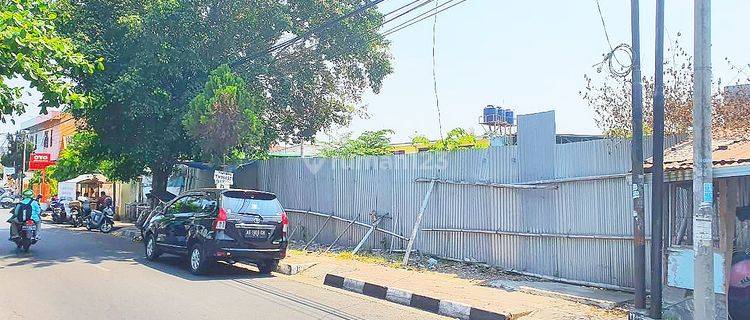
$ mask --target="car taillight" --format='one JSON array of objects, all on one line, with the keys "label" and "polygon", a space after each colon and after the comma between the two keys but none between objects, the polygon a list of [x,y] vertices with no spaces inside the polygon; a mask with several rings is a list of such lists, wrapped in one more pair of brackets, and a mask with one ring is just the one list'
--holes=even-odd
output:
[{"label": "car taillight", "polygon": [[227,215],[226,211],[222,208],[220,208],[218,214],[218,216],[214,224],[214,230],[224,230],[226,227]]},{"label": "car taillight", "polygon": [[282,237],[285,238],[287,237],[287,234],[289,222],[288,217],[286,213],[282,211],[281,215],[282,233]]}]

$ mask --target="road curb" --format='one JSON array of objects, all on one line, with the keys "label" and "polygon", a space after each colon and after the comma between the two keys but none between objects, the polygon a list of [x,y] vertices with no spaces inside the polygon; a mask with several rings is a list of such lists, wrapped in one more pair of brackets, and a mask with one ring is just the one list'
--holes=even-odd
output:
[{"label": "road curb", "polygon": [[324,285],[362,294],[367,296],[392,302],[449,317],[467,320],[504,320],[511,319],[510,315],[501,314],[472,307],[465,304],[446,300],[437,299],[413,293],[396,288],[381,286],[381,285],[364,282],[356,279],[347,278],[332,274],[326,274],[324,281]]}]

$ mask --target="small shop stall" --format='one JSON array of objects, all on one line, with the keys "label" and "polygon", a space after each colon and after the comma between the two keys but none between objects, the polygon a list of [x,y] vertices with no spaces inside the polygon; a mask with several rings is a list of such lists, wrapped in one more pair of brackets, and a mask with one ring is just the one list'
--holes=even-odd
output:
[{"label": "small shop stall", "polygon": [[114,199],[114,184],[110,182],[102,174],[84,174],[70,180],[59,182],[58,187],[58,195],[61,201],[66,202],[77,200],[82,196],[88,198],[94,209],[96,209],[95,205],[102,191]]},{"label": "small shop stall", "polygon": [[[714,243],[714,274],[715,292],[723,302],[717,309],[720,314],[728,314],[734,319],[747,319],[737,315],[750,315],[750,138],[725,138],[712,140],[714,210],[716,214],[713,227]],[[693,218],[692,141],[666,149],[664,161],[666,189],[664,196],[666,213],[669,217],[665,226],[665,239],[667,246],[664,256],[666,289],[681,296],[689,296],[693,288],[694,259],[692,222]],[[647,161],[646,166],[648,172],[651,164]]]}]

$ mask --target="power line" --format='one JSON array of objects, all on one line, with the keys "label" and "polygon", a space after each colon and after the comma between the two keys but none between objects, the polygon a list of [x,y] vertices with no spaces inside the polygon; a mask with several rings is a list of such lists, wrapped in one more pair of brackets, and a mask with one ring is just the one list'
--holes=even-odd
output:
[{"label": "power line", "polygon": [[[625,77],[632,71],[632,53],[631,48],[627,43],[623,43],[613,47],[611,40],[609,36],[605,20],[601,8],[599,0],[595,0],[595,2],[608,46],[609,44],[610,51],[606,54],[605,54],[603,59],[600,63],[593,65],[598,68],[597,71],[601,71],[601,65],[606,63],[611,74],[617,77]],[[631,63],[627,66],[618,60],[616,54],[619,50],[625,53],[630,57]],[[616,68],[612,61],[613,60],[619,64],[619,68]]]},{"label": "power line", "polygon": [[[438,90],[437,86],[436,69],[436,32],[437,18],[437,14],[434,14],[432,38],[432,65],[433,85],[436,107],[437,111],[437,115],[439,127],[439,132],[441,140],[445,139],[443,136],[442,121],[439,100]],[[435,11],[439,6],[439,0],[435,2]]]},{"label": "power line", "polygon": [[434,16],[444,11],[452,8],[468,0],[462,0],[452,5],[437,11],[435,11],[436,9],[444,6],[454,1],[455,0],[448,0],[448,1],[438,6],[407,21],[382,33],[383,36],[387,36],[391,34],[399,31],[409,27],[426,19]]},{"label": "power line", "polygon": [[386,0],[373,0],[361,6],[353,11],[341,16],[335,18],[328,21],[322,25],[312,29],[294,38],[288,40],[280,44],[273,46],[269,49],[270,52],[285,49],[289,47],[295,43],[299,41],[307,38],[316,33],[326,29],[348,18],[358,14]]},{"label": "power line", "polygon": [[[431,2],[436,1],[434,0],[426,0],[418,5],[392,18],[385,21],[380,26],[384,25],[401,17],[412,12],[417,9],[430,3]],[[401,10],[399,9],[396,10],[391,12],[385,15],[384,16],[384,17],[396,11]],[[423,0],[416,0],[418,1],[414,1],[411,3],[415,3]]]},{"label": "power line", "polygon": [[[385,14],[384,15],[383,17],[386,17],[412,5],[423,0],[414,0],[396,9]],[[426,0],[429,1],[434,1],[432,0]]]},{"label": "power line", "polygon": [[330,19],[323,24],[307,31],[300,35],[275,45],[273,45],[266,49],[252,54],[244,58],[240,58],[231,65],[235,66],[244,63],[249,60],[254,60],[262,55],[285,49],[293,45],[301,40],[303,40],[315,34],[331,27],[350,17],[357,15],[362,12],[386,0],[372,0],[360,6],[356,9],[346,14]]},{"label": "power line", "polygon": [[614,48],[610,39],[605,21],[601,8],[599,0],[595,0],[595,1],[600,18],[603,29],[607,43],[608,43],[610,50],[614,50]]}]

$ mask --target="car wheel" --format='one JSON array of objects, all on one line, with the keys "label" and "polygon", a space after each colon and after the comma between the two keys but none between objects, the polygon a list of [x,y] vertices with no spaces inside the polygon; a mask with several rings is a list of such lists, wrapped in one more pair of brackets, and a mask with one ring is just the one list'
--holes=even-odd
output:
[{"label": "car wheel", "polygon": [[191,247],[189,255],[189,266],[191,273],[197,275],[201,275],[206,274],[209,270],[211,266],[211,262],[210,258],[205,253],[201,244],[197,243]]},{"label": "car wheel", "polygon": [[155,261],[161,254],[157,245],[155,236],[151,234],[145,244],[146,258],[151,261]]},{"label": "car wheel", "polygon": [[278,266],[279,262],[278,260],[267,260],[257,264],[258,269],[261,274],[269,274],[274,271],[275,271]]}]

